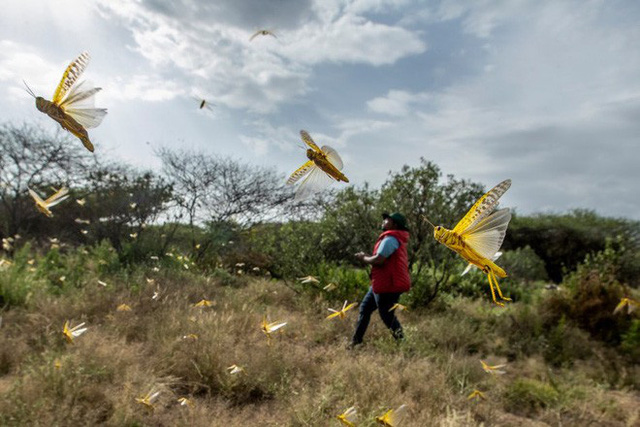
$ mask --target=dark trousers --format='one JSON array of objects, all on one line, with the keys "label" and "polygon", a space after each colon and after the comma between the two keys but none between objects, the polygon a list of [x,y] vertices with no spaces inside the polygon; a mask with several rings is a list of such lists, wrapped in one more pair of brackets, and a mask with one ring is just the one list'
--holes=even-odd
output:
[{"label": "dark trousers", "polygon": [[387,293],[375,294],[370,287],[367,293],[361,302],[359,316],[354,335],[352,339],[352,344],[358,344],[362,343],[364,335],[370,322],[371,314],[377,309],[381,318],[384,323],[391,331],[395,339],[399,340],[404,338],[402,328],[396,316],[394,311],[389,311],[398,301],[401,293]]}]

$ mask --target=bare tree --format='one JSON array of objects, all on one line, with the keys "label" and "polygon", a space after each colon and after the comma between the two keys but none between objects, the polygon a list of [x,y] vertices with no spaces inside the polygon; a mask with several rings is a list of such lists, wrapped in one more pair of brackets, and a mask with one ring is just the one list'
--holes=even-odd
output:
[{"label": "bare tree", "polygon": [[[164,174],[173,183],[174,191],[172,200],[179,212],[175,214],[176,218],[186,217],[191,233],[192,245],[195,244],[195,225],[204,220],[201,208],[209,190],[215,184],[217,169],[215,164],[211,164],[210,158],[199,153],[161,148],[155,153],[162,161]],[[175,232],[178,223],[174,222],[174,226],[171,233]]]},{"label": "bare tree", "polygon": [[73,143],[66,132],[58,132],[53,135],[46,133],[40,128],[29,125],[16,126],[11,124],[0,125],[0,222],[1,232],[5,235],[12,235],[27,228],[29,221],[38,215],[33,206],[27,192],[27,187],[42,188],[46,185],[64,185],[79,178],[94,164],[93,156],[78,148],[77,144]]},{"label": "bare tree", "polygon": [[275,170],[240,162],[230,158],[223,158],[195,152],[179,151],[163,148],[156,153],[163,162],[163,171],[174,187],[174,201],[177,207],[185,213],[192,231],[197,223],[234,221],[242,226],[247,226],[283,215],[293,199],[292,190],[284,185],[284,177],[278,175]]},{"label": "bare tree", "polygon": [[102,164],[86,176],[86,188],[85,205],[78,213],[91,222],[91,238],[96,241],[103,239],[109,239],[114,247],[119,251],[122,247],[122,239],[131,240],[126,236],[135,235],[133,239],[139,242],[146,227],[157,221],[160,216],[166,211],[168,202],[172,199],[172,187],[162,178],[149,171],[143,172],[138,171],[126,165],[114,163]]}]

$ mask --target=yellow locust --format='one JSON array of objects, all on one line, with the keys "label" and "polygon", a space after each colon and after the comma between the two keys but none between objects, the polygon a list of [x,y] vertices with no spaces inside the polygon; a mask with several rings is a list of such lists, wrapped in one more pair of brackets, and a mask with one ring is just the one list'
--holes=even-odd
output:
[{"label": "yellow locust", "polygon": [[258,36],[267,36],[269,35],[275,38],[277,38],[277,37],[273,31],[265,29],[261,29],[263,30],[258,30],[250,37],[249,41],[251,41]]},{"label": "yellow locust", "polygon": [[457,253],[470,263],[477,267],[487,275],[494,303],[500,306],[504,306],[503,302],[497,302],[495,294],[496,289],[500,298],[505,301],[510,301],[510,298],[504,297],[498,284],[496,276],[502,278],[506,277],[507,273],[492,261],[503,242],[508,224],[511,218],[511,214],[508,208],[501,209],[492,213],[500,197],[507,191],[512,181],[508,179],[495,186],[478,200],[452,231],[441,226],[434,226],[434,235],[435,239]]},{"label": "yellow locust", "polygon": [[272,333],[287,325],[287,322],[273,322],[269,323],[266,318],[265,316],[261,324],[261,329],[268,339],[270,339]]},{"label": "yellow locust", "polygon": [[485,372],[492,374],[499,374],[501,375],[507,373],[503,370],[500,370],[505,367],[506,367],[506,364],[495,365],[491,366],[484,362],[484,361],[480,360],[480,361]]},{"label": "yellow locust", "polygon": [[355,421],[357,413],[356,409],[352,406],[347,409],[341,414],[335,417],[340,421],[341,424],[346,426],[349,427],[355,427]]},{"label": "yellow locust", "polygon": [[621,298],[620,302],[616,307],[614,310],[613,314],[617,314],[618,312],[623,311],[626,306],[627,309],[627,314],[629,314],[633,313],[636,309],[640,309],[640,302],[634,300],[627,297],[622,297],[624,298]]},{"label": "yellow locust", "polygon": [[69,321],[66,321],[63,326],[63,334],[69,343],[73,343],[73,340],[81,335],[86,332],[88,328],[81,328],[85,325],[85,321],[79,324],[74,327],[70,328]]},{"label": "yellow locust", "polygon": [[142,397],[135,398],[135,401],[143,405],[149,410],[153,410],[155,406],[154,403],[160,393],[159,391],[155,391],[155,392],[152,390]]},{"label": "yellow locust", "polygon": [[51,196],[44,201],[35,191],[30,188],[28,188],[29,193],[34,200],[36,205],[37,209],[48,217],[52,217],[53,215],[50,209],[52,207],[67,199],[68,197],[68,188],[62,187]]},{"label": "yellow locust", "polygon": [[339,317],[341,319],[345,319],[348,311],[357,305],[355,302],[348,305],[347,306],[348,301],[345,300],[341,310],[336,310],[329,308],[327,309],[333,313],[329,315],[325,318],[328,319]]},{"label": "yellow locust", "polygon": [[61,127],[78,137],[89,151],[94,152],[94,147],[90,140],[86,129],[97,127],[107,113],[107,109],[95,108],[95,94],[102,89],[91,87],[85,82],[76,83],[88,64],[90,57],[87,52],[83,52],[80,56],[70,63],[66,69],[51,101],[35,95],[27,85],[27,92],[36,99],[36,106],[38,110],[46,114],[61,125]]},{"label": "yellow locust", "polygon": [[396,409],[391,409],[381,416],[375,418],[376,422],[381,425],[388,427],[398,427],[404,418],[406,413],[407,407],[406,405],[402,405]]},{"label": "yellow locust", "polygon": [[287,181],[287,185],[293,185],[301,178],[306,175],[305,179],[301,182],[297,189],[295,199],[298,200],[306,198],[315,192],[323,189],[335,181],[349,182],[348,178],[342,173],[343,163],[337,152],[332,148],[326,145],[321,148],[318,147],[308,133],[302,129],[300,132],[302,140],[309,146],[306,153],[309,160],[291,174]]},{"label": "yellow locust", "polygon": [[473,400],[475,399],[476,401],[482,399],[482,400],[486,400],[484,393],[476,389],[474,389],[467,397],[468,400]]}]

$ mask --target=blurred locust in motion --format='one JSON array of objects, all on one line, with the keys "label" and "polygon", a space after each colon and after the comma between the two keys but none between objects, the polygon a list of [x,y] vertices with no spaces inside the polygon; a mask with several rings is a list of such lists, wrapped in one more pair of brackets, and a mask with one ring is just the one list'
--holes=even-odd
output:
[{"label": "blurred locust in motion", "polygon": [[477,401],[481,399],[484,400],[486,400],[484,393],[476,389],[472,391],[467,397],[468,400],[475,400]]},{"label": "blurred locust in motion", "polygon": [[261,329],[268,339],[269,344],[270,342],[272,333],[287,325],[287,322],[271,322],[270,324],[265,316],[261,324]]},{"label": "blurred locust in motion", "polygon": [[349,427],[355,427],[355,421],[357,413],[356,409],[352,406],[347,409],[341,414],[335,417],[340,421],[341,425],[342,424]]},{"label": "blurred locust in motion", "polygon": [[44,201],[33,189],[28,188],[29,193],[34,200],[36,205],[37,209],[48,217],[52,217],[53,215],[50,209],[52,207],[67,199],[68,197],[68,188],[64,187],[58,190],[51,196]]},{"label": "blurred locust in motion", "polygon": [[194,96],[192,96],[192,99],[196,100],[199,104],[199,110],[206,109],[210,111],[213,111],[213,106],[215,106],[216,105],[210,102],[205,99]]},{"label": "blurred locust in motion", "polygon": [[335,310],[331,308],[328,308],[328,310],[333,313],[329,315],[325,318],[328,319],[339,317],[341,319],[345,319],[347,315],[347,312],[355,306],[358,304],[355,302],[348,305],[347,306],[348,301],[345,300],[342,309],[338,310]]},{"label": "blurred locust in motion", "polygon": [[388,427],[396,427],[400,425],[406,414],[407,407],[404,404],[396,409],[391,409],[381,416],[375,418],[376,422],[381,425]]},{"label": "blurred locust in motion", "polygon": [[636,309],[640,309],[640,302],[634,300],[626,297],[622,297],[624,298],[621,298],[620,302],[616,307],[614,310],[613,314],[617,314],[618,312],[623,311],[626,306],[627,309],[627,314],[629,314],[633,313]]},{"label": "blurred locust in motion", "polygon": [[79,324],[71,328],[69,326],[69,321],[66,321],[63,326],[63,334],[69,343],[73,343],[73,340],[81,335],[86,332],[88,328],[83,328],[85,322]]},{"label": "blurred locust in motion", "polygon": [[506,373],[506,371],[500,369],[506,367],[506,364],[495,365],[493,366],[486,364],[484,361],[480,360],[480,361],[485,372],[492,374],[499,374],[501,375]]},{"label": "blurred locust in motion", "polygon": [[277,39],[277,37],[273,31],[265,29],[264,29],[256,31],[250,38],[249,41],[253,41],[257,36],[272,36]]},{"label": "blurred locust in motion", "polygon": [[141,397],[135,398],[135,401],[140,404],[145,406],[148,410],[153,411],[155,407],[154,403],[160,393],[159,391],[155,391],[155,393],[153,390],[148,392],[145,396]]}]

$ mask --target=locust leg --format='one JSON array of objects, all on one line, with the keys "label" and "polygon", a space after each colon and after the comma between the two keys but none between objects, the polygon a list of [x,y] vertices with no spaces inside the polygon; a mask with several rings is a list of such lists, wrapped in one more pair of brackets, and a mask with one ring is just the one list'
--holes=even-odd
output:
[{"label": "locust leg", "polygon": [[75,136],[80,139],[83,144],[90,152],[94,152],[94,147],[89,138],[88,133],[77,121],[68,115],[65,115],[61,122],[59,121],[62,127],[71,133]]},{"label": "locust leg", "polygon": [[504,306],[504,304],[500,302],[497,301],[495,296],[494,285],[492,279],[492,272],[489,268],[489,273],[488,271],[487,276],[490,286],[491,293],[492,295],[493,301],[496,305],[503,306]]},{"label": "locust leg", "polygon": [[511,298],[505,297],[503,295],[500,288],[496,276],[495,278],[495,273],[491,270],[490,274],[491,274],[500,298],[505,301],[511,301]]}]

